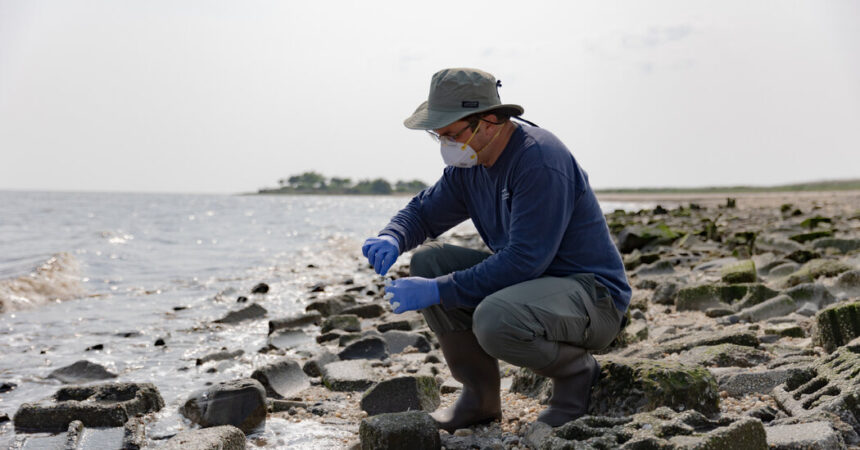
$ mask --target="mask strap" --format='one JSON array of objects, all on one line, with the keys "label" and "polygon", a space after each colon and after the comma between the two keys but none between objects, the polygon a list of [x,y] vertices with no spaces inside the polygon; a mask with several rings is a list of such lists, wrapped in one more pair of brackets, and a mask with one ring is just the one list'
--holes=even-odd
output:
[{"label": "mask strap", "polygon": [[498,130],[493,137],[480,151],[476,150],[475,151],[476,154],[479,153],[485,149],[492,144],[492,143],[495,139],[499,135],[502,130],[503,127],[501,126],[500,125]]},{"label": "mask strap", "polygon": [[465,150],[468,146],[472,139],[473,139],[477,132],[480,127],[480,123],[479,121],[477,126],[468,140],[461,146],[461,150]]}]

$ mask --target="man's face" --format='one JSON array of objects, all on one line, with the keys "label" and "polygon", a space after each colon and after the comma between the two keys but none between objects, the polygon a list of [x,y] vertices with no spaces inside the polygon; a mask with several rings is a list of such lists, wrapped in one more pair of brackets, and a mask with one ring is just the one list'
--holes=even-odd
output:
[{"label": "man's face", "polygon": [[456,142],[465,142],[471,137],[473,128],[469,122],[465,120],[459,120],[447,126],[433,131],[438,137],[444,137]]}]

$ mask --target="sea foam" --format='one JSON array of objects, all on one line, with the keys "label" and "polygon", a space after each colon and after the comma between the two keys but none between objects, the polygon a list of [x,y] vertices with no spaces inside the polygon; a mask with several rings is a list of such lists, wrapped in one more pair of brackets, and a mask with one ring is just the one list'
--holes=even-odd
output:
[{"label": "sea foam", "polygon": [[80,264],[71,254],[63,252],[55,254],[28,274],[17,277],[0,281],[0,313],[30,308],[53,301],[61,301],[79,297],[85,293],[80,275]]}]

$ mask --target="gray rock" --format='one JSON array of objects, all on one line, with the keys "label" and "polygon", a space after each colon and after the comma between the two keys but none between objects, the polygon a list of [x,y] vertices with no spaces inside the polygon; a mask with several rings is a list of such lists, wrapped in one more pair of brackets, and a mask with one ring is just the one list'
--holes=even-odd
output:
[{"label": "gray rock", "polygon": [[67,366],[52,371],[47,377],[57,379],[64,383],[71,384],[88,382],[116,378],[117,375],[109,371],[102,366],[86,360],[81,360]]},{"label": "gray rock", "polygon": [[327,388],[333,391],[363,391],[370,387],[374,382],[375,376],[367,360],[352,360],[348,361],[340,361],[327,364],[322,368],[322,381]]},{"label": "gray rock", "polygon": [[697,347],[681,354],[681,360],[687,363],[707,366],[712,367],[753,367],[767,362],[771,359],[767,352],[751,347],[732,344],[721,344],[713,346],[707,346]]},{"label": "gray rock", "polygon": [[327,318],[323,323],[321,327],[321,333],[325,333],[336,329],[351,332],[356,332],[360,331],[360,322],[358,316],[351,314],[345,314],[341,315],[333,315]]},{"label": "gray rock", "polygon": [[716,376],[717,382],[721,391],[726,391],[732,397],[740,398],[747,395],[755,393],[769,393],[776,386],[784,382],[790,375],[797,371],[792,369],[775,369],[753,372],[746,369],[720,373]]},{"label": "gray rock", "polygon": [[239,429],[233,426],[227,425],[212,427],[181,432],[169,440],[162,446],[157,448],[167,450],[244,450],[246,441],[245,434]]},{"label": "gray rock", "polygon": [[407,320],[400,320],[398,321],[387,322],[380,324],[376,327],[379,332],[384,333],[391,330],[411,331],[414,328],[411,322]]},{"label": "gray rock", "polygon": [[783,294],[765,301],[761,303],[743,310],[739,312],[739,316],[749,321],[754,322],[787,315],[797,310],[798,306],[797,302],[792,297]]},{"label": "gray rock", "polygon": [[674,266],[668,261],[663,260],[641,266],[634,271],[635,276],[645,276],[664,275],[671,274],[675,272]]},{"label": "gray rock", "polygon": [[311,341],[312,337],[300,329],[279,329],[270,334],[267,339],[267,342],[270,348],[274,348],[286,350],[294,348]]},{"label": "gray rock", "polygon": [[680,286],[678,283],[671,281],[664,281],[658,285],[654,291],[652,302],[657,304],[670,305],[674,305],[676,296]]},{"label": "gray rock", "polygon": [[341,360],[368,359],[384,359],[388,357],[388,348],[385,340],[379,337],[371,336],[360,339],[349,345],[342,351],[338,355]]},{"label": "gray rock", "polygon": [[313,377],[318,377],[322,375],[322,367],[329,363],[334,362],[339,360],[338,356],[324,349],[322,352],[306,362],[302,368],[307,375]]},{"label": "gray rock", "polygon": [[260,368],[259,368],[252,373],[251,378],[256,379],[264,386],[267,396],[277,399],[281,399],[291,397],[311,386],[308,377],[302,370],[298,363],[288,358],[284,358]]},{"label": "gray rock", "polygon": [[837,347],[844,345],[856,337],[860,336],[860,301],[853,302],[844,302],[833,305],[821,311],[816,315],[812,334],[813,342],[824,347],[826,351],[830,352],[834,351]]},{"label": "gray rock", "polygon": [[793,450],[797,449],[812,450],[828,450],[845,448],[845,443],[840,434],[827,422],[811,422],[789,425],[777,425],[764,428],[767,434],[767,442],[771,449],[780,450]]},{"label": "gray rock", "polygon": [[755,244],[757,249],[761,251],[767,251],[779,254],[788,254],[804,249],[802,245],[796,242],[792,241],[781,235],[769,234],[757,236]]},{"label": "gray rock", "polygon": [[242,322],[242,321],[258,319],[264,317],[267,312],[267,310],[261,306],[255,303],[253,303],[240,310],[230,312],[222,318],[214,321],[215,323],[228,324],[234,324]]},{"label": "gray rock", "polygon": [[799,269],[800,265],[794,262],[784,262],[774,267],[768,272],[768,276],[778,277],[787,276],[793,273]]},{"label": "gray rock", "polygon": [[66,429],[72,421],[79,420],[86,426],[97,427],[122,427],[131,417],[160,410],[165,404],[155,385],[147,383],[140,384],[130,383],[109,383],[100,385],[84,386],[70,386],[59,389],[53,396],[36,403],[23,403],[14,416],[15,428],[39,431],[54,431]]},{"label": "gray rock", "polygon": [[315,301],[309,304],[306,308],[306,312],[317,311],[324,317],[338,314],[345,309],[354,305],[355,303],[355,297],[348,294],[337,296],[323,300]]},{"label": "gray rock", "polygon": [[363,419],[359,428],[362,450],[388,449],[393,450],[437,450],[441,448],[441,442],[436,422],[424,411],[404,412],[383,414]]},{"label": "gray rock", "polygon": [[250,378],[223,382],[202,390],[193,393],[180,409],[180,413],[193,422],[205,427],[209,427],[221,425],[233,425],[245,432],[249,432],[260,426],[264,426],[267,412],[266,401],[266,391],[262,384],[256,380]]},{"label": "gray rock", "polygon": [[319,311],[314,310],[307,313],[286,318],[270,320],[269,323],[269,334],[271,334],[275,331],[281,329],[297,328],[309,325],[320,325],[322,322],[322,316]]},{"label": "gray rock", "polygon": [[548,449],[662,449],[720,449],[731,448],[735,450],[767,450],[766,434],[763,425],[758,419],[725,417],[711,420],[697,411],[686,411],[677,413],[668,408],[659,408],[651,412],[641,413],[628,417],[585,416],[554,429],[542,424],[534,424],[526,432],[525,443],[533,448]]},{"label": "gray rock", "polygon": [[435,378],[428,376],[406,376],[382,381],[371,388],[363,394],[360,404],[361,409],[367,412],[369,416],[381,414],[414,410],[434,411],[440,404],[439,390]]},{"label": "gray rock", "polygon": [[723,282],[730,283],[751,283],[757,281],[757,274],[754,262],[750,260],[739,261],[739,262],[723,266],[721,270],[721,276]]},{"label": "gray rock", "polygon": [[855,297],[860,296],[860,270],[852,270],[843,273],[838,276],[834,282],[833,287],[834,293],[841,298]]},{"label": "gray rock", "polygon": [[812,303],[821,308],[825,307],[835,302],[836,299],[825,286],[815,283],[805,283],[792,287],[783,293],[790,296],[799,304]]},{"label": "gray rock", "polygon": [[369,304],[358,305],[344,309],[341,313],[344,314],[353,314],[361,318],[374,318],[382,316],[386,312],[384,308],[378,304],[373,303]]},{"label": "gray rock", "polygon": [[754,333],[745,331],[744,332],[728,330],[729,331],[707,332],[703,332],[671,340],[653,348],[647,348],[640,354],[645,357],[659,357],[666,353],[678,353],[685,350],[689,350],[695,347],[715,345],[727,343],[753,347],[757,347],[759,343],[758,339]]},{"label": "gray rock", "polygon": [[848,433],[842,431],[842,435],[846,440],[846,444],[855,445],[859,444],[857,434],[860,430],[860,386],[857,382],[857,377],[860,372],[860,337],[839,348],[831,354],[818,359],[807,367],[794,373],[782,384],[773,389],[773,396],[781,408],[796,417],[803,417],[822,412],[833,413],[852,428]]},{"label": "gray rock", "polygon": [[232,359],[236,358],[244,354],[244,351],[240,349],[231,352],[229,351],[222,351],[206,355],[200,358],[196,359],[196,365],[202,365],[208,362],[225,360]]},{"label": "gray rock", "polygon": [[411,346],[424,353],[431,351],[432,347],[426,337],[418,333],[414,333],[397,330],[390,330],[382,334],[383,337],[388,345],[388,349],[393,355],[402,352],[406,347]]},{"label": "gray rock", "polygon": [[812,242],[812,247],[816,249],[824,249],[831,248],[836,250],[841,253],[849,253],[854,251],[860,249],[860,239],[852,238],[847,239],[841,238],[825,237],[817,239]]}]

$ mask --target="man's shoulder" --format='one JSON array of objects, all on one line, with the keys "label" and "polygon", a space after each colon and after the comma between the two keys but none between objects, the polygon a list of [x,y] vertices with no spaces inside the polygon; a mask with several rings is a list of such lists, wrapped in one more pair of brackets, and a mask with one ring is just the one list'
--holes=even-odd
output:
[{"label": "man's shoulder", "polygon": [[523,130],[524,136],[521,144],[520,163],[523,167],[544,166],[551,168],[559,168],[566,166],[575,167],[576,163],[571,152],[552,132],[541,128],[523,126]]}]

